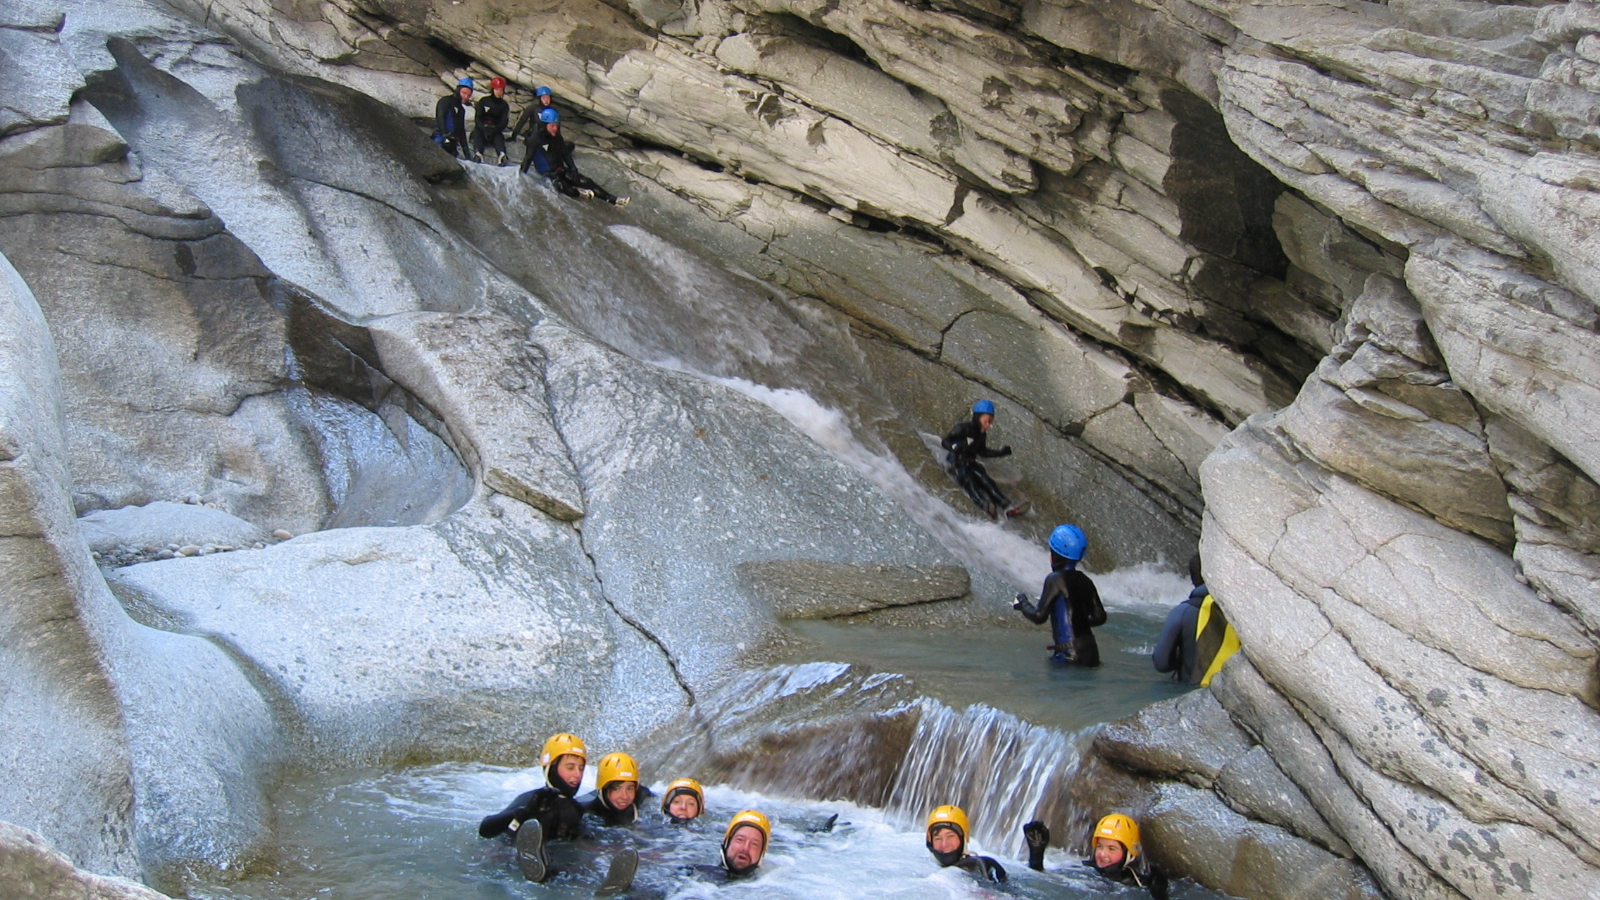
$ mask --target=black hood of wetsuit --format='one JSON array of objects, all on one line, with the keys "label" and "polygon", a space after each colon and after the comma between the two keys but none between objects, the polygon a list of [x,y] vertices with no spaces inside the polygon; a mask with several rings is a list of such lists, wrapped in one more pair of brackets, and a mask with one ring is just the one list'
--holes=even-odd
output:
[{"label": "black hood of wetsuit", "polygon": [[556,777],[556,767],[561,757],[559,756],[546,767],[546,780],[549,787],[562,795],[570,799],[575,797],[581,784],[581,779],[578,786],[570,786]]},{"label": "black hood of wetsuit", "polygon": [[696,817],[704,812],[702,795],[691,788],[686,786],[679,786],[669,791],[663,798],[661,805],[663,813],[670,822],[675,825],[685,825],[695,820],[691,818],[683,818],[675,816],[667,809],[675,798],[679,796],[690,796],[695,798],[699,812]]},{"label": "black hood of wetsuit", "polygon": [[[941,867],[948,867],[956,865],[964,859],[966,840],[964,835],[958,827],[950,824],[936,824],[929,832],[925,841],[928,850],[934,857]],[[951,830],[962,840],[957,849],[944,853],[934,850],[931,839],[934,830]]]},{"label": "black hood of wetsuit", "polygon": [[613,827],[631,825],[639,819],[639,800],[645,795],[642,786],[640,792],[631,804],[619,810],[611,806],[604,798],[603,791],[598,789],[587,793],[576,801],[585,813],[593,815],[601,819],[605,825]]}]

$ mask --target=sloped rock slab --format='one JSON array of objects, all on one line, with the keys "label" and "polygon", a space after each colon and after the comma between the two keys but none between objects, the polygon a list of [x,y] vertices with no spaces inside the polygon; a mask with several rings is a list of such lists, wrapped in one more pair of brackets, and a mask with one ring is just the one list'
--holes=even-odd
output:
[{"label": "sloped rock slab", "polygon": [[902,566],[835,563],[806,559],[743,562],[736,568],[741,582],[756,596],[770,605],[780,619],[817,619],[847,616],[873,611],[963,598],[970,592],[971,580],[965,568],[954,566]]},{"label": "sloped rock slab", "polygon": [[262,529],[225,511],[199,505],[158,501],[142,506],[98,511],[79,518],[79,528],[90,550],[104,552],[120,547],[163,547],[169,544],[190,545],[214,544],[238,547],[266,541],[269,537]]},{"label": "sloped rock slab", "polygon": [[36,833],[6,822],[0,822],[0,893],[9,900],[168,900],[167,896],[126,879],[100,876],[77,869],[69,858],[54,849]]}]

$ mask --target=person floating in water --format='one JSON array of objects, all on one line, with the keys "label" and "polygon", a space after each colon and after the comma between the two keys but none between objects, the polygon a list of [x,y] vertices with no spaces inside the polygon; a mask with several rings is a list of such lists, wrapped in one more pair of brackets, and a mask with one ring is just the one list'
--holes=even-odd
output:
[{"label": "person floating in water", "polygon": [[1170,612],[1151,656],[1157,672],[1172,673],[1174,679],[1189,684],[1206,686],[1230,656],[1240,648],[1236,634],[1204,583],[1200,557],[1197,552],[1190,560],[1189,572],[1193,588],[1186,600]]},{"label": "person floating in water", "polygon": [[582,809],[574,798],[581,783],[588,753],[581,739],[569,733],[560,733],[549,738],[544,745],[539,762],[545,768],[546,786],[519,795],[501,812],[486,817],[480,822],[479,837],[489,838],[508,833],[514,835],[519,868],[530,881],[541,882],[550,874],[544,844],[548,840],[575,840],[583,835]]},{"label": "person floating in water", "polygon": [[689,867],[688,873],[700,880],[720,883],[752,877],[763,858],[771,838],[771,825],[768,817],[756,810],[743,810],[731,819],[723,837],[720,866],[698,865]]},{"label": "person floating in water", "polygon": [[[1169,881],[1166,875],[1150,865],[1143,852],[1138,825],[1132,818],[1121,814],[1111,814],[1102,818],[1096,825],[1092,834],[1091,858],[1083,860],[1083,864],[1092,868],[1103,877],[1123,884],[1147,889],[1154,900],[1168,900]],[[1050,840],[1050,832],[1043,822],[1035,820],[1023,825],[1024,838],[1029,850],[1029,867],[1036,871],[1044,872],[1044,856]]]},{"label": "person floating in water", "polygon": [[1013,504],[994,482],[978,459],[1011,456],[1011,447],[1006,445],[997,450],[987,449],[987,435],[995,419],[995,407],[992,401],[982,398],[974,404],[970,419],[957,423],[941,441],[941,446],[947,451],[946,470],[974,503],[991,519],[998,521],[1002,514],[1014,517],[1025,510],[1024,504]]},{"label": "person floating in water", "polygon": [[1100,666],[1098,646],[1090,628],[1106,624],[1106,614],[1096,587],[1090,577],[1076,568],[1087,548],[1087,537],[1077,525],[1062,524],[1053,531],[1049,540],[1052,572],[1045,579],[1037,605],[1030,603],[1024,594],[1018,593],[1013,607],[1035,624],[1043,624],[1048,618],[1052,627],[1052,661],[1090,667]]},{"label": "person floating in water", "polygon": [[507,85],[506,79],[498,76],[491,78],[491,93],[476,102],[474,127],[471,137],[471,147],[475,161],[484,162],[483,153],[491,145],[498,153],[497,165],[505,166],[508,159],[504,132],[510,120],[510,108],[504,97]]},{"label": "person floating in water", "polygon": [[466,108],[471,102],[474,85],[472,78],[464,77],[459,81],[455,91],[439,100],[436,106],[436,120],[433,140],[452,156],[465,155],[467,151],[467,143],[465,127]]},{"label": "person floating in water", "polygon": [[661,806],[662,812],[672,824],[687,824],[700,816],[704,809],[704,791],[699,782],[691,778],[681,778],[672,782],[666,787]]},{"label": "person floating in water", "polygon": [[601,758],[596,781],[597,789],[576,800],[584,813],[597,817],[607,826],[628,826],[638,821],[641,801],[649,796],[651,792],[639,785],[639,769],[632,757],[624,753],[614,752]]},{"label": "person floating in water", "polygon": [[1006,883],[1007,875],[1003,867],[991,857],[966,854],[966,845],[969,832],[969,821],[964,811],[957,806],[943,805],[934,809],[928,817],[925,829],[926,845],[941,867],[958,867],[992,883]]},{"label": "person floating in water", "polygon": [[536,170],[547,178],[555,189],[564,195],[587,198],[597,198],[620,207],[627,205],[629,199],[614,196],[578,171],[573,154],[574,146],[561,135],[560,116],[552,107],[540,111],[541,133],[532,147],[532,163]]}]

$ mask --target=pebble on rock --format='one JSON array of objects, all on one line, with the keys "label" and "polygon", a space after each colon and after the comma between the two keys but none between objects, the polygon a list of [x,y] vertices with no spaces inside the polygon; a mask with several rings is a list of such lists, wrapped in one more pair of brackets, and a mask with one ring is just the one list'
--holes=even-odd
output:
[{"label": "pebble on rock", "polygon": [[200,547],[193,545],[186,545],[177,550],[178,555],[186,557],[191,557],[200,554]]},{"label": "pebble on rock", "polygon": [[275,539],[280,541],[287,540],[293,537],[292,533],[283,529],[277,529],[272,532],[272,537]]}]

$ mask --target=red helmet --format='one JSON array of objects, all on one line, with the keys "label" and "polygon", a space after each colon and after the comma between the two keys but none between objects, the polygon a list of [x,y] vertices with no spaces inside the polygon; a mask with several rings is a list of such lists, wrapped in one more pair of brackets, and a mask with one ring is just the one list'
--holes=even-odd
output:
[{"label": "red helmet", "polygon": [[507,85],[506,79],[497,76],[492,78],[490,83],[491,89],[504,89]]}]

